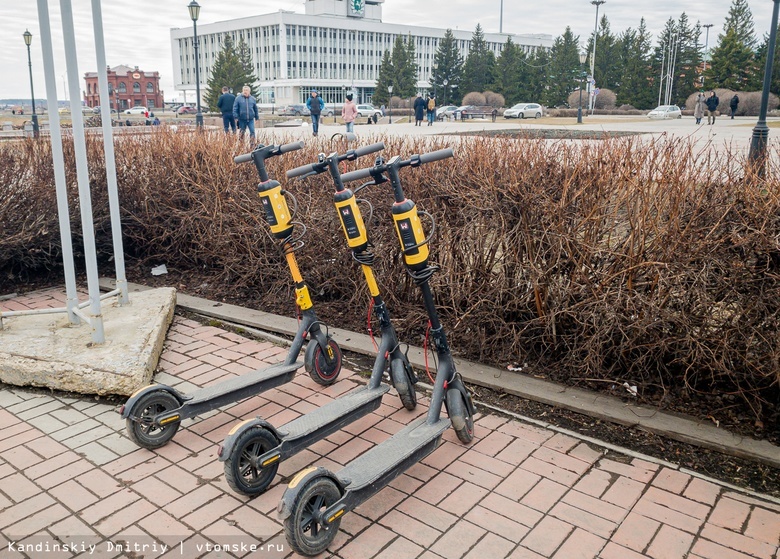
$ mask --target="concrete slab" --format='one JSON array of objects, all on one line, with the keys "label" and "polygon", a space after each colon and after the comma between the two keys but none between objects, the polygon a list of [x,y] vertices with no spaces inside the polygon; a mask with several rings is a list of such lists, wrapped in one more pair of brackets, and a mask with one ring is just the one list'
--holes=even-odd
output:
[{"label": "concrete slab", "polygon": [[5,326],[0,332],[0,382],[20,386],[33,386],[86,394],[110,394],[129,395],[139,388],[149,384],[158,362],[168,328],[171,323],[176,303],[176,289],[160,287],[132,297],[130,304],[121,307],[114,301],[106,300],[103,305],[103,313],[106,343],[98,345],[92,343],[89,325],[72,326],[64,314],[51,314],[12,317],[4,320]]}]

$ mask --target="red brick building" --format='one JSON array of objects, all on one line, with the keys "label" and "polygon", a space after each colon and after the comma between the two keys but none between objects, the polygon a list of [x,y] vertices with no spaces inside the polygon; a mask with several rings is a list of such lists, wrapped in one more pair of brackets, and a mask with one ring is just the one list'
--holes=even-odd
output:
[{"label": "red brick building", "polygon": [[[124,65],[120,65],[113,68],[107,68],[107,77],[112,109],[124,110],[134,106],[144,106],[150,109],[163,107],[163,92],[159,87],[159,72],[144,72],[137,67],[133,68]],[[91,107],[100,106],[98,79],[98,72],[86,72],[85,76],[86,86],[84,97],[87,106]]]}]

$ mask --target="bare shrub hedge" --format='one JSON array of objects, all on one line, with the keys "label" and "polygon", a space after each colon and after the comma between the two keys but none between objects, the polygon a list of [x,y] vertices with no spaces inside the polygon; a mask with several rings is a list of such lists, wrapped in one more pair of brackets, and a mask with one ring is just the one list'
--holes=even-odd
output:
[{"label": "bare shrub hedge", "polygon": [[[431,281],[456,354],[494,364],[529,363],[529,372],[571,382],[626,380],[639,386],[641,396],[661,402],[667,390],[736,393],[751,405],[756,418],[766,418],[778,401],[780,369],[780,188],[775,150],[767,181],[760,184],[745,176],[743,155],[709,148],[700,151],[688,139],[631,137],[588,143],[511,141],[484,138],[460,141],[454,159],[402,171],[407,195],[435,217],[437,226],[430,252],[441,270]],[[117,142],[117,160],[126,253],[146,265],[166,263],[169,269],[205,273],[230,296],[270,310],[292,311],[292,289],[276,242],[269,238],[254,187],[258,180],[251,164],[235,166],[231,159],[242,149],[223,135],[163,133]],[[42,268],[59,268],[60,249],[49,145],[43,141],[0,145],[0,287],[7,293]],[[322,175],[302,182],[285,180],[285,170],[316,160],[316,153],[333,149],[324,138],[269,163],[269,170],[298,200],[298,219],[308,228],[298,258],[323,317],[335,325],[364,325],[367,294],[359,272],[348,254],[332,206],[329,179]],[[420,344],[426,322],[416,289],[402,266],[390,214],[392,199],[386,185],[360,191],[374,206],[369,232],[377,253],[376,273],[404,340]],[[101,143],[90,140],[89,154],[98,248],[105,262],[111,246]],[[406,155],[446,147],[437,139],[364,138],[365,143],[384,139],[387,155]],[[71,190],[71,221],[79,234],[75,186]],[[74,165],[68,165],[69,184],[75,184]],[[72,144],[66,144],[68,159],[73,159]]]}]

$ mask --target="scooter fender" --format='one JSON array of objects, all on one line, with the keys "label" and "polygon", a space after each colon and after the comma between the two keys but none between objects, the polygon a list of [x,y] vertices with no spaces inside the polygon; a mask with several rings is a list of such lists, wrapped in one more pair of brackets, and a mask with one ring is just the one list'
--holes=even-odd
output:
[{"label": "scooter fender", "polygon": [[321,477],[327,477],[334,481],[343,495],[345,488],[336,475],[323,467],[312,466],[298,472],[289,483],[281,499],[277,506],[277,512],[279,520],[284,520],[292,514],[292,509],[297,496],[304,487],[313,479]]},{"label": "scooter fender", "polygon": [[160,384],[153,384],[141,388],[134,392],[120,409],[120,414],[123,419],[127,419],[130,417],[130,413],[139,399],[148,393],[160,390],[168,392],[174,396],[180,403],[183,401],[181,394],[171,387]]},{"label": "scooter fender", "polygon": [[278,440],[282,440],[282,436],[278,432],[270,423],[263,419],[258,417],[245,420],[237,424],[231,429],[221,445],[218,459],[221,463],[227,461],[231,456],[235,449],[237,439],[246,431],[254,427],[259,426],[271,431]]}]

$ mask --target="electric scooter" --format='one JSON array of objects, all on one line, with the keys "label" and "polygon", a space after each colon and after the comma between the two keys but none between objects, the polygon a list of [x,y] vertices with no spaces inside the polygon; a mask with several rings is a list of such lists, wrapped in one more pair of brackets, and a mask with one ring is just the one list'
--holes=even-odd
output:
[{"label": "electric scooter", "polygon": [[235,426],[226,438],[219,450],[219,460],[224,462],[225,477],[230,487],[239,493],[254,496],[266,491],[282,461],[377,409],[389,387],[380,381],[389,361],[390,378],[405,408],[412,411],[416,405],[416,394],[414,388],[417,378],[405,354],[401,349],[396,333],[390,321],[390,314],[381,296],[372,269],[374,256],[369,247],[367,231],[353,192],[344,187],[338,166],[341,161],[350,160],[384,149],[384,144],[379,143],[346,152],[343,156],[333,152],[329,157],[321,153],[318,162],[287,171],[288,178],[309,176],[329,171],[335,185],[334,202],[352,256],[361,266],[381,328],[381,338],[371,375],[366,386],[351,391],[315,410],[277,428],[261,418],[249,419]]},{"label": "electric scooter", "polygon": [[[316,383],[323,385],[333,384],[340,372],[342,363],[342,354],[338,345],[329,335],[315,314],[308,288],[301,276],[294,253],[303,246],[302,235],[293,238],[294,222],[283,191],[279,182],[269,179],[265,164],[266,159],[303,148],[303,141],[282,145],[258,146],[250,153],[234,157],[236,163],[254,162],[261,181],[257,187],[266,220],[274,237],[279,241],[295,285],[296,303],[300,316],[299,325],[284,362],[258,370],[185,394],[168,385],[156,384],[144,387],[135,392],[119,410],[126,423],[129,438],[141,447],[152,449],[165,445],[173,438],[181,421],[247,398],[291,381],[302,364]],[[308,336],[309,342],[305,351],[304,362],[296,361]]]},{"label": "electric scooter", "polygon": [[[293,550],[302,555],[313,556],[325,551],[336,536],[343,515],[367,500],[416,463],[436,449],[444,432],[451,424],[461,442],[468,443],[473,439],[475,409],[469,393],[456,370],[449,346],[435,306],[429,280],[439,268],[428,264],[429,248],[415,203],[404,196],[399,173],[401,167],[413,167],[454,156],[450,148],[401,160],[397,155],[386,162],[379,159],[374,167],[351,172],[342,176],[343,183],[371,177],[369,184],[391,183],[395,198],[392,213],[407,270],[421,291],[430,323],[430,331],[439,361],[428,414],[416,420],[390,438],[355,459],[335,474],[323,467],[310,467],[296,474],[290,482],[276,510],[284,523],[285,535]],[[440,417],[442,405],[446,406],[449,418]]]}]

